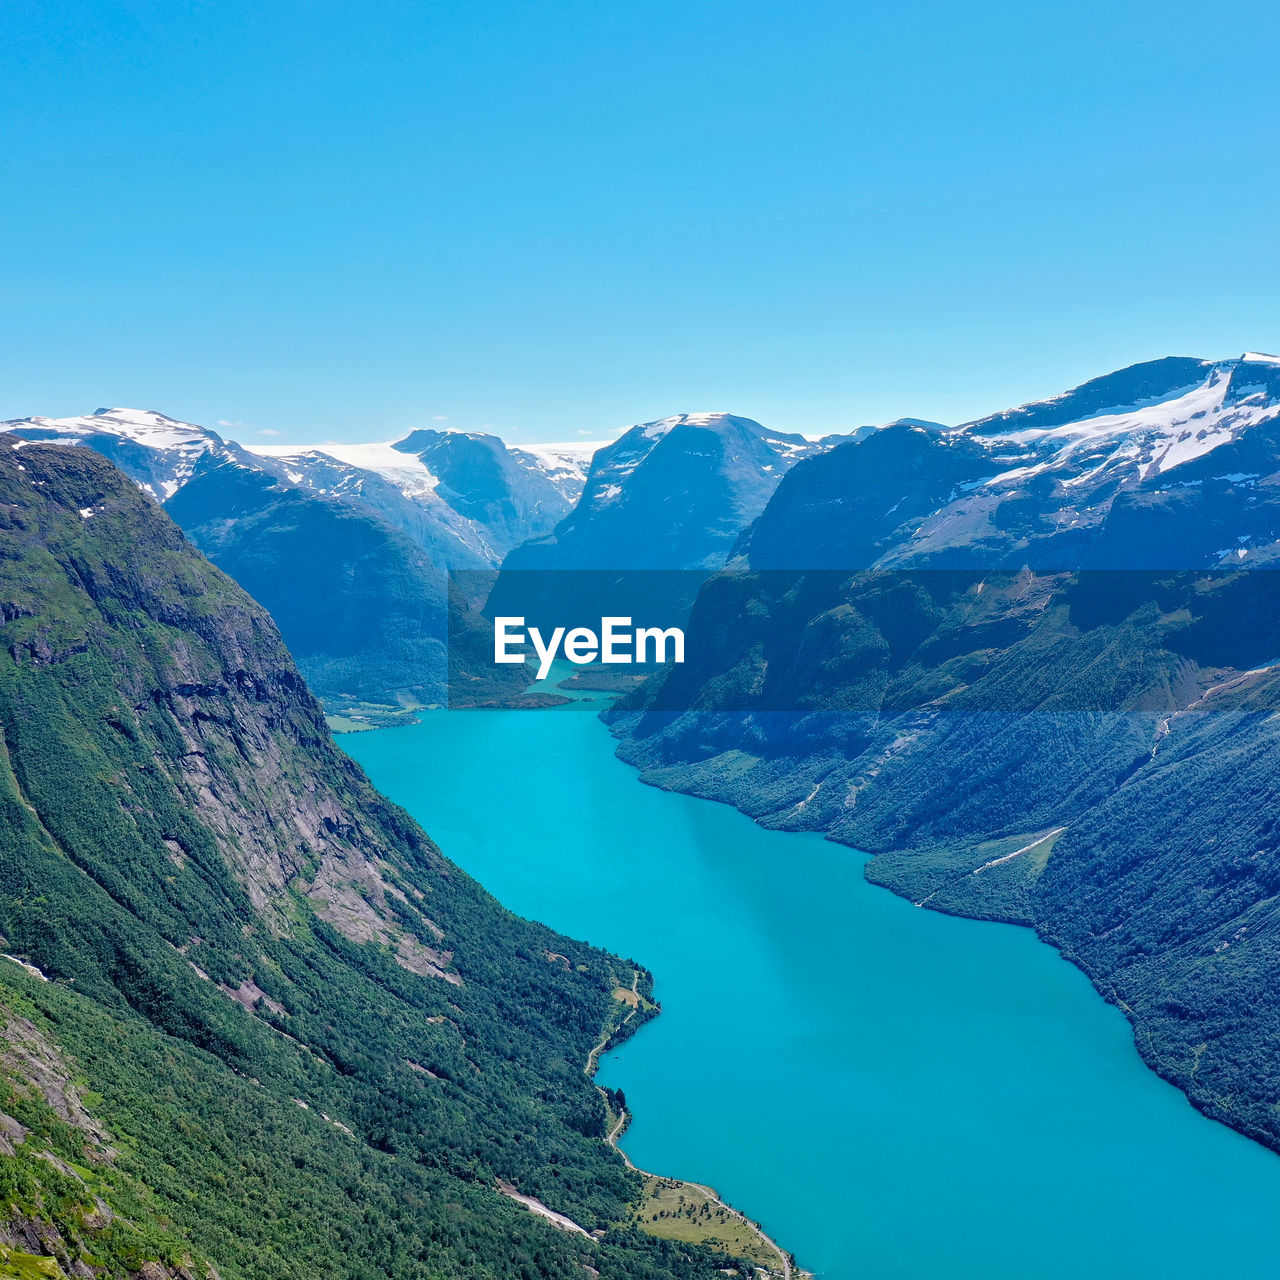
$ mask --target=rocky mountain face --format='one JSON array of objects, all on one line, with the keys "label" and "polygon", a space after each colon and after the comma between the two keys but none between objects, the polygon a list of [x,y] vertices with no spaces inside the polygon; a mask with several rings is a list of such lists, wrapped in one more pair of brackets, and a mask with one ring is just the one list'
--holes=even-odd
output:
[{"label": "rocky mountain face", "polygon": [[505,559],[503,568],[523,570],[713,570],[723,563],[739,533],[761,512],[779,482],[795,462],[818,448],[800,436],[772,432],[752,420],[721,413],[680,415],[633,427],[594,455],[578,505],[546,537],[529,541]]},{"label": "rocky mountain face", "polygon": [[1074,961],[1134,1022],[1139,1051],[1207,1113],[1280,1150],[1274,1041],[1280,1038],[1280,913],[1275,906],[1280,850],[1276,835],[1280,606],[1280,360],[1252,354],[1230,361],[1160,360],[1097,379],[1061,396],[950,429],[896,423],[797,464],[785,478],[722,572],[704,585],[688,623],[687,662],[633,696],[614,717],[621,751],[650,782],[730,801],[769,826],[819,831],[875,854],[867,876],[929,908],[1030,924]]},{"label": "rocky mountain face", "polygon": [[[582,1067],[614,1013],[612,992],[631,965],[511,915],[451,863],[337,748],[266,611],[196,552],[158,505],[94,450],[52,445],[0,434],[0,951],[0,1183],[0,1264],[85,1275],[305,1280],[326,1276],[413,1277],[696,1277],[712,1280],[727,1258],[619,1230],[639,1181],[605,1142],[606,1106]],[[501,1193],[510,1185],[580,1224],[582,1232],[559,1229]]]},{"label": "rocky mountain face", "polygon": [[681,625],[702,582],[724,563],[741,531],[760,514],[781,480],[798,460],[830,447],[831,438],[815,444],[800,436],[772,432],[752,420],[727,414],[684,414],[633,427],[595,454],[578,504],[546,537],[528,540],[505,557],[499,575],[476,575],[490,587],[485,614],[521,616],[549,633],[557,626],[599,626],[602,616],[632,617],[645,626]]},{"label": "rocky mountain face", "polygon": [[330,445],[312,447],[256,446],[254,456],[280,480],[310,493],[340,498],[372,508],[425,549],[440,568],[496,567],[506,553],[525,539],[546,533],[571,509],[581,491],[594,445],[554,445],[520,448],[509,446],[495,435],[418,429],[402,440],[388,444]]},{"label": "rocky mountain face", "polygon": [[447,593],[443,572],[407,534],[361,506],[282,484],[261,470],[220,462],[203,470],[168,501],[167,511],[202,552],[269,608],[309,685],[339,707],[347,694],[378,703],[428,704],[439,700],[446,667]]},{"label": "rocky mountain face", "polygon": [[392,446],[397,452],[413,455],[438,479],[436,495],[452,509],[488,531],[487,562],[496,566],[505,554],[525,540],[546,534],[571,509],[580,496],[594,446],[553,445],[522,448],[510,446],[497,437],[488,434],[419,430]]},{"label": "rocky mountain face", "polygon": [[355,701],[422,706],[445,698],[447,571],[493,568],[518,541],[546,532],[570,509],[582,487],[591,445],[509,448],[498,438],[477,433],[419,431],[394,444],[243,448],[204,428],[143,410],[103,409],[80,418],[18,420],[4,425],[23,439],[83,445],[109,458],[172,514],[199,548],[270,609],[312,687],[339,708]]}]

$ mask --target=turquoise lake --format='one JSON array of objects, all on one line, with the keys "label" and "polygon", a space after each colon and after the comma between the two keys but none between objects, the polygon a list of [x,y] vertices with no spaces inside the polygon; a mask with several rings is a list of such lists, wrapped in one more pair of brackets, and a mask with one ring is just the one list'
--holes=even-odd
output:
[{"label": "turquoise lake", "polygon": [[516,911],[639,961],[653,971],[664,1013],[602,1062],[599,1080],[625,1090],[635,1118],[622,1146],[643,1169],[711,1184],[814,1271],[833,1280],[952,1277],[993,1279],[1276,1277],[1280,1272],[1280,1158],[1204,1117],[1140,1063],[1124,1016],[1101,1000],[1084,977],[1027,930],[939,916],[864,882],[860,855],[812,836],[766,832],[730,808],[645,787],[613,754],[613,741],[589,704],[544,711],[440,711],[415,726],[345,736],[340,741],[383,791],[412,811],[449,856]]}]

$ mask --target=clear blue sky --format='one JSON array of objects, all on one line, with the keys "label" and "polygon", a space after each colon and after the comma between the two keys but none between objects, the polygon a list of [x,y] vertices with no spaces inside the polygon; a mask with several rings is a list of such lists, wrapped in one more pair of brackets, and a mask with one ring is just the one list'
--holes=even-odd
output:
[{"label": "clear blue sky", "polygon": [[1220,356],[1280,348],[1280,23],[1275,4],[997,0],[856,3],[577,0],[449,3],[144,0],[7,0],[1,12],[0,416],[77,413],[121,403],[294,440],[383,438],[438,418],[523,439],[567,439],[682,410],[731,409],[785,429],[821,431],[908,415],[955,421],[1056,390],[1120,365],[1168,353]]}]

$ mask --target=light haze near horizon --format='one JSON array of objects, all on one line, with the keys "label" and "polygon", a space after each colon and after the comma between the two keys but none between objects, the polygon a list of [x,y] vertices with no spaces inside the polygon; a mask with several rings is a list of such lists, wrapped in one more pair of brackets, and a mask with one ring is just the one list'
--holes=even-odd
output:
[{"label": "light haze near horizon", "polygon": [[71,0],[57,7],[17,2],[0,15],[5,62],[1,417],[77,415],[108,404],[152,408],[252,443],[392,439],[419,425],[491,430],[515,442],[609,438],[628,423],[699,410],[727,410],[810,435],[908,415],[956,423],[1164,353],[1219,358],[1280,347],[1278,199],[1280,18],[1263,3],[969,4],[560,3],[179,5],[151,0]]}]

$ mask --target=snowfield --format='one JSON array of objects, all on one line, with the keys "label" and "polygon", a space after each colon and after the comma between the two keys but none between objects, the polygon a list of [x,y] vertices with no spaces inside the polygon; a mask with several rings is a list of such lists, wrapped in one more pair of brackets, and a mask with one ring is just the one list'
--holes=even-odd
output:
[{"label": "snowfield", "polygon": [[989,488],[1005,488],[1040,474],[1057,473],[1064,488],[1081,487],[1122,470],[1142,480],[1160,475],[1238,438],[1241,433],[1280,414],[1280,405],[1268,392],[1267,383],[1250,384],[1245,366],[1261,364],[1278,366],[1280,361],[1256,353],[1215,365],[1204,382],[1120,411],[1097,413],[1060,426],[987,434],[982,422],[959,428],[1001,454],[1023,451],[1020,465],[1001,470],[982,483]]}]

